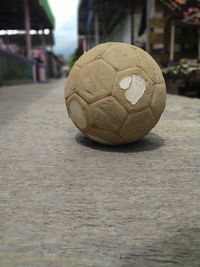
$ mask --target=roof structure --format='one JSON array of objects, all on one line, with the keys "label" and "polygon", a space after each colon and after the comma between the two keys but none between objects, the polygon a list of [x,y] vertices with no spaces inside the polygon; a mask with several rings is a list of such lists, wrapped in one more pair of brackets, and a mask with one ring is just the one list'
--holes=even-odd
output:
[{"label": "roof structure", "polygon": [[[4,1],[1,1],[0,16],[0,30],[5,30],[12,29],[23,30],[24,28],[24,9],[23,0],[8,0]],[[53,14],[49,5],[48,0],[29,0],[30,12],[30,18],[31,28],[37,30],[47,28],[52,30],[54,28],[55,24],[55,20]]]},{"label": "roof structure", "polygon": [[[121,18],[124,13],[125,12],[132,7],[135,3],[140,2],[140,4],[143,4],[144,0],[139,0],[141,1],[135,0],[114,0],[116,1],[108,0],[81,0],[79,4],[79,24],[78,29],[79,35],[83,35],[88,33],[90,24],[93,19],[95,13],[98,13],[100,22],[99,21],[100,31],[101,34],[104,29],[106,25],[106,31],[110,32],[108,31],[115,25],[117,20]],[[93,33],[94,29],[90,29],[91,33]]]},{"label": "roof structure", "polygon": [[[79,35],[89,34],[88,33],[90,29],[91,35],[94,31],[94,29],[89,27],[94,16],[94,13],[98,13],[100,21],[99,23],[100,33],[101,34],[106,25],[106,31],[110,32],[109,30],[123,14],[125,12],[135,4],[142,4],[146,1],[142,0],[141,1],[137,0],[114,0],[116,1],[108,0],[80,0],[79,5],[79,24],[78,29]],[[166,13],[167,13],[172,17],[176,19],[187,21],[186,18],[188,17],[193,18],[192,15],[196,13],[200,12],[200,0],[160,0],[160,1],[166,9]],[[192,23],[191,19],[189,19],[188,22]],[[197,18],[194,16],[195,20]]]},{"label": "roof structure", "polygon": [[[185,22],[190,21],[191,23],[191,19],[194,18],[195,18],[194,14],[198,13],[200,10],[200,1],[198,0],[160,0],[161,3],[166,7],[166,11],[173,17],[178,19],[182,19],[184,23]],[[188,17],[192,18],[188,20]]]}]

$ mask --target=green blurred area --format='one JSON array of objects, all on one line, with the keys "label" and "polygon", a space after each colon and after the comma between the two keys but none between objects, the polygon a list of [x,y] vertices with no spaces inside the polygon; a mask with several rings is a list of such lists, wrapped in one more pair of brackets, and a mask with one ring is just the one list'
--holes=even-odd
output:
[{"label": "green blurred area", "polygon": [[55,26],[55,18],[50,7],[48,0],[39,0],[40,5],[42,6],[51,24],[54,29]]},{"label": "green blurred area", "polygon": [[6,56],[2,56],[1,54],[0,61],[0,85],[5,85],[14,83],[27,82],[31,82],[33,81],[32,66],[31,62],[28,62],[13,58],[10,58]]}]

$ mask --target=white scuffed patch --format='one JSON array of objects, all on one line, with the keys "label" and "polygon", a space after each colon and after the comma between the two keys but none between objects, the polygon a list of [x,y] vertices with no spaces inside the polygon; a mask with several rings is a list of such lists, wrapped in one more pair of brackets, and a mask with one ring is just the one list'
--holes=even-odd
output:
[{"label": "white scuffed patch", "polygon": [[79,128],[84,129],[87,127],[87,123],[84,112],[81,106],[78,102],[79,101],[73,100],[72,100],[69,107],[70,109],[70,116],[73,121]]},{"label": "white scuffed patch", "polygon": [[[126,89],[127,90],[125,94],[125,96],[129,102],[130,102],[134,105],[140,100],[144,93],[146,88],[146,85],[144,79],[142,79],[139,75],[135,75],[135,74],[133,75],[125,78],[121,80],[119,84],[122,89]],[[132,81],[129,84],[129,85],[127,88],[128,81]]]},{"label": "white scuffed patch", "polygon": [[112,145],[112,143],[110,143],[101,138],[95,136],[89,135],[88,136],[88,137],[95,141],[99,143],[108,145]]},{"label": "white scuffed patch", "polygon": [[130,77],[127,77],[121,80],[119,84],[122,89],[128,89],[130,86],[131,85],[132,77],[128,76]]}]

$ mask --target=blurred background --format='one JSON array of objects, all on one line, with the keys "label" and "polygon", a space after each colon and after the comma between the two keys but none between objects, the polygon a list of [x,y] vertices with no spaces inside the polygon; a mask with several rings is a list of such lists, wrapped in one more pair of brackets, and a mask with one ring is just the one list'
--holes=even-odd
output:
[{"label": "blurred background", "polygon": [[0,16],[0,85],[30,82],[46,83],[49,79],[67,76],[74,63],[84,52],[98,44],[104,42],[113,41],[130,43],[141,47],[151,54],[162,68],[167,84],[168,92],[193,97],[200,97],[200,1],[196,0],[85,0],[6,0],[1,3]]}]

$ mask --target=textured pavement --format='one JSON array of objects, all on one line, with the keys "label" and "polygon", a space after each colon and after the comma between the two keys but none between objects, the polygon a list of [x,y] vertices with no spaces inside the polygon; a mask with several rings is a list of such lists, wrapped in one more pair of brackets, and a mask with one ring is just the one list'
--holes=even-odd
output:
[{"label": "textured pavement", "polygon": [[131,145],[119,147],[108,147],[94,143],[80,135],[67,116],[63,95],[64,79],[44,85],[29,85],[6,87],[0,87],[0,267],[76,267],[80,266],[103,267],[200,267],[200,100],[168,95],[166,110],[157,126],[141,141]]}]

